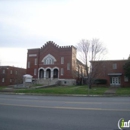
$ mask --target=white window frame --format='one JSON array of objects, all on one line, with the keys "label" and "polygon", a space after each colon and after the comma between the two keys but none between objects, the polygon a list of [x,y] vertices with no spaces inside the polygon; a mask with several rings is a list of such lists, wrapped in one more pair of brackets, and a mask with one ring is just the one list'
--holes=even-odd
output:
[{"label": "white window frame", "polygon": [[29,54],[29,57],[33,57],[37,56],[37,54]]},{"label": "white window frame", "polygon": [[70,70],[70,63],[67,63],[67,70]]},{"label": "white window frame", "polygon": [[82,70],[82,74],[84,77],[84,73],[85,73],[83,68]]},{"label": "white window frame", "polygon": [[64,57],[61,57],[61,64],[64,64]]},{"label": "white window frame", "polygon": [[2,78],[2,82],[5,82],[5,80],[6,79]]},{"label": "white window frame", "polygon": [[49,54],[45,56],[42,61],[44,64],[45,65],[54,64],[55,61],[56,63],[56,61],[55,57],[50,54]]},{"label": "white window frame", "polygon": [[49,57],[45,59],[45,65],[49,65],[54,64],[54,60],[50,57]]},{"label": "white window frame", "polygon": [[37,65],[37,58],[35,58],[34,65]]},{"label": "white window frame", "polygon": [[113,65],[113,69],[117,69],[117,64],[115,62]]},{"label": "white window frame", "polygon": [[5,69],[3,69],[3,74],[5,74]]},{"label": "white window frame", "polygon": [[10,82],[12,82],[12,79],[10,79]]},{"label": "white window frame", "polygon": [[64,69],[62,67],[61,69],[61,75],[65,74],[64,73]]},{"label": "white window frame", "polygon": [[124,76],[124,81],[126,82],[130,81],[129,80],[127,76]]},{"label": "white window frame", "polygon": [[37,69],[34,69],[34,75],[37,75]]},{"label": "white window frame", "polygon": [[30,61],[28,61],[28,68],[30,68]]},{"label": "white window frame", "polygon": [[12,74],[12,70],[10,70],[10,74]]}]

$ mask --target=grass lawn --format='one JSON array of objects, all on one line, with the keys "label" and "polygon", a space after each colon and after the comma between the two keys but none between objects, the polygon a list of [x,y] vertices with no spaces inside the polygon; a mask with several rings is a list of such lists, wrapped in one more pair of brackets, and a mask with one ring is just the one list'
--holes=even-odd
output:
[{"label": "grass lawn", "polygon": [[104,94],[104,92],[109,88],[105,87],[93,87],[90,91],[90,88],[89,90],[87,86],[59,86],[55,87],[42,88],[38,89],[29,89],[17,90],[14,92],[19,93],[31,93],[46,94],[79,94],[84,95],[82,94],[87,95],[89,94],[90,96],[91,94],[94,95],[100,95]]},{"label": "grass lawn", "polygon": [[130,87],[126,87],[122,88],[118,88],[116,92],[116,95],[130,95]]},{"label": "grass lawn", "polygon": [[3,86],[0,86],[0,90],[2,90],[7,87]]}]

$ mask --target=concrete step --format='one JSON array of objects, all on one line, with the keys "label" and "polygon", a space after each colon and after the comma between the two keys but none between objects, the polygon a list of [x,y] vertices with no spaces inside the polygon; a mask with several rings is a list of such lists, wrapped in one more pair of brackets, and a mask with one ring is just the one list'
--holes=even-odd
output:
[{"label": "concrete step", "polygon": [[47,85],[53,85],[57,83],[58,79],[38,79],[37,82],[37,84],[43,84],[44,86]]}]

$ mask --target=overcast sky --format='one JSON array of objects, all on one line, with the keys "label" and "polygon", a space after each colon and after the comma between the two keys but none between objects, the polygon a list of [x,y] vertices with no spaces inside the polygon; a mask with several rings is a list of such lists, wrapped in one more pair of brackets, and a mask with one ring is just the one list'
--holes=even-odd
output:
[{"label": "overcast sky", "polygon": [[48,41],[53,41],[57,44],[62,46],[63,45],[76,45],[82,39],[86,39],[90,40],[93,38],[98,38],[104,45],[108,50],[108,54],[107,59],[127,59],[130,53],[130,37],[129,39],[130,31],[130,0],[0,0],[0,65],[12,65],[26,68],[26,58],[28,48],[39,48]]}]

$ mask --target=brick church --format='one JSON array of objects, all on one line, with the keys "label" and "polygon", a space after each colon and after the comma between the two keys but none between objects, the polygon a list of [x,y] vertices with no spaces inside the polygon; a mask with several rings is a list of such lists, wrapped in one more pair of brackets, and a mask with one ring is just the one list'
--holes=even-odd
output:
[{"label": "brick church", "polygon": [[41,47],[42,48],[28,49],[27,58],[27,74],[30,74],[34,77],[32,78],[38,79],[42,78],[46,79],[50,78],[51,79],[57,78],[60,79],[74,79],[78,76],[80,76],[80,77],[85,75],[85,67],[83,63],[76,59],[76,55],[77,49],[73,46],[60,46],[51,41],[48,41],[48,42]]}]

